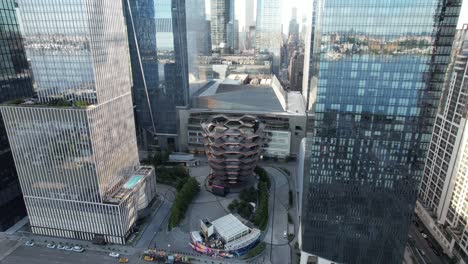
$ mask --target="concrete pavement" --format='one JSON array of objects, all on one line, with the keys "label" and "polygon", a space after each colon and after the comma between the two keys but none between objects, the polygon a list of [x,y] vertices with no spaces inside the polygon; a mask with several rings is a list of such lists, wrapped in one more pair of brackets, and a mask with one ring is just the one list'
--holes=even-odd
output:
[{"label": "concrete pavement", "polygon": [[[142,249],[146,249],[150,247],[154,247],[154,245],[151,245],[153,238],[161,231],[167,229],[167,221],[165,221],[169,216],[171,208],[175,198],[175,189],[172,187],[160,184],[158,184],[156,189],[158,194],[161,199],[161,204],[159,208],[153,213],[151,221],[147,226],[137,243],[135,247]],[[166,223],[166,225],[163,224]]]},{"label": "concrete pavement", "polygon": [[[21,264],[25,263],[34,264],[84,264],[97,263],[104,264],[117,263],[116,259],[108,256],[108,253],[93,251],[85,251],[81,253],[55,249],[49,249],[43,246],[37,246],[37,245],[30,247],[21,245],[4,259],[0,261],[1,264]],[[131,263],[135,263],[138,258],[131,256],[124,256],[129,258]]]},{"label": "concrete pavement", "polygon": [[266,170],[270,177],[272,184],[270,191],[270,195],[269,223],[267,231],[264,240],[267,244],[266,253],[271,263],[286,264],[291,263],[290,248],[288,239],[283,237],[283,233],[288,229],[287,215],[288,211],[288,199],[289,185],[287,175],[282,171],[273,167],[264,164],[263,167]]}]

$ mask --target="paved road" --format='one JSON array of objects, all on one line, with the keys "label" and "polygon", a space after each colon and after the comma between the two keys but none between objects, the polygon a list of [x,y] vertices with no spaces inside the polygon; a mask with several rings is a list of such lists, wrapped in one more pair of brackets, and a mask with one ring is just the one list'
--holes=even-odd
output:
[{"label": "paved road", "polygon": [[268,254],[271,254],[271,263],[286,264],[291,263],[290,249],[287,238],[283,238],[283,232],[288,229],[287,214],[288,196],[289,186],[287,177],[284,172],[272,167],[265,165],[264,168],[268,173],[272,180],[272,184],[270,192],[270,208],[269,212],[270,220],[267,232],[264,241],[268,244],[267,248]]},{"label": "paved road", "polygon": [[[423,238],[418,228],[412,223],[410,227],[410,229],[409,233],[412,237],[412,241],[414,242],[415,247],[420,249],[424,251],[425,252],[424,261],[429,264],[429,263],[434,264],[444,264],[449,263],[447,258],[443,255],[441,256],[437,256],[430,247],[427,240]],[[423,232],[429,236],[430,236],[430,233],[426,230]],[[420,225],[421,228],[426,229],[421,225]],[[434,245],[435,243],[435,239],[433,243]],[[417,254],[416,251],[415,254]]]},{"label": "paved road", "polygon": [[169,216],[170,211],[175,197],[175,192],[174,188],[160,184],[158,184],[157,188],[157,192],[160,197],[162,201],[161,205],[153,214],[151,222],[147,226],[139,240],[136,245],[137,248],[142,249],[146,249],[150,247],[154,247],[154,237],[161,231],[166,229],[167,225],[166,221]]},{"label": "paved road", "polygon": [[[46,264],[44,263],[51,264],[89,264],[94,263],[105,264],[116,263],[117,259],[109,257],[107,253],[92,251],[86,251],[82,253],[53,249],[49,249],[42,246],[37,246],[29,247],[22,245],[15,250],[8,256],[1,261],[0,262],[2,264]],[[129,257],[131,263],[136,261],[136,257]]]}]

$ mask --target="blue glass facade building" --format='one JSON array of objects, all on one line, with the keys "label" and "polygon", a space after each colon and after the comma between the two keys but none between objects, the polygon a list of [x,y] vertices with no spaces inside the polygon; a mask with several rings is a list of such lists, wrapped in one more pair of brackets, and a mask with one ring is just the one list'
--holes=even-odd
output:
[{"label": "blue glass facade building", "polygon": [[136,112],[136,119],[139,143],[143,149],[160,148],[174,148],[175,142],[174,138],[177,137],[176,106],[184,106],[188,100],[188,78],[187,43],[185,17],[185,5],[183,1],[177,0],[129,0],[131,10],[145,79],[147,92],[145,89],[138,56],[133,28],[131,22],[127,1],[125,0],[126,14],[133,81],[133,95]]},{"label": "blue glass facade building", "polygon": [[[21,97],[28,97],[33,95],[32,79],[25,53],[24,47],[19,28],[19,25],[16,13],[16,4],[14,0],[4,0],[0,2],[0,52],[1,56],[0,63],[0,102],[4,102]],[[3,231],[25,216],[26,216],[26,210],[22,196],[18,178],[3,121],[0,115],[0,231]]]},{"label": "blue glass facade building", "polygon": [[439,102],[461,4],[461,0],[314,0],[311,38],[307,48],[309,70],[307,76],[308,86],[304,88],[311,119],[308,140],[304,182],[301,231],[303,251],[339,263],[401,263],[409,224],[412,217],[434,119]]}]

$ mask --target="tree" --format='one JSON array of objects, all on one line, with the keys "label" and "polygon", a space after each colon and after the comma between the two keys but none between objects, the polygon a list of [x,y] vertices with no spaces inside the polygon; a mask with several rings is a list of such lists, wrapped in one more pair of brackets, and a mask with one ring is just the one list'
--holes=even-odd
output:
[{"label": "tree", "polygon": [[239,204],[239,201],[236,199],[234,199],[228,206],[229,211],[234,212],[235,212]]}]

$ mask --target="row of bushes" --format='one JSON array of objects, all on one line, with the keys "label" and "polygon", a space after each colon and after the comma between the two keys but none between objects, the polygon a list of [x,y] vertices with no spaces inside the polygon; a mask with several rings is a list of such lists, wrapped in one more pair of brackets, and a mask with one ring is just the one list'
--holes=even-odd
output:
[{"label": "row of bushes", "polygon": [[260,182],[258,186],[259,186],[259,199],[253,222],[256,226],[262,230],[265,230],[267,226],[268,222],[268,208],[269,196],[268,192],[267,183],[263,182]]},{"label": "row of bushes", "polygon": [[253,222],[256,226],[262,230],[266,229],[268,221],[269,190],[271,186],[271,183],[267,173],[263,168],[257,166],[255,169],[255,173],[259,176],[258,193],[258,202],[257,207],[254,218],[253,217]]},{"label": "row of bushes", "polygon": [[259,182],[263,182],[266,183],[268,190],[271,186],[271,183],[267,173],[262,167],[257,166],[254,170],[254,171],[259,177]]},{"label": "row of bushes", "polygon": [[169,229],[171,229],[178,225],[184,218],[186,211],[192,200],[193,200],[200,190],[199,184],[195,178],[189,177],[177,193],[173,206],[171,210],[171,213],[169,221]]}]

